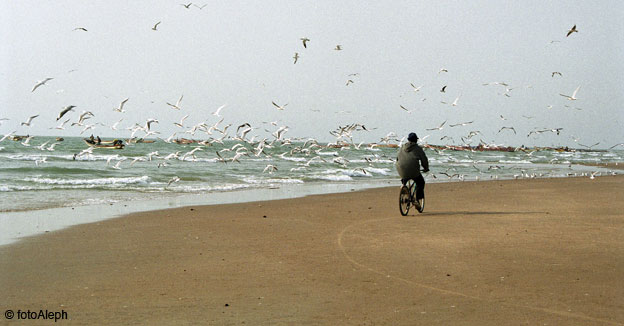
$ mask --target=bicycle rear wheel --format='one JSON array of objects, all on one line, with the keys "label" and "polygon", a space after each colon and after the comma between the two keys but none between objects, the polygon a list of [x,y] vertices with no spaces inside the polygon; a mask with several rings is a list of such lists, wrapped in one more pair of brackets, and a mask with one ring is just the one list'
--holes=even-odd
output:
[{"label": "bicycle rear wheel", "polygon": [[406,216],[408,214],[411,204],[411,197],[410,188],[405,185],[404,184],[401,188],[400,192],[399,203],[400,212],[402,216]]},{"label": "bicycle rear wheel", "polygon": [[415,205],[418,212],[421,213],[424,211],[425,203],[425,199],[424,197],[418,200],[417,200]]}]

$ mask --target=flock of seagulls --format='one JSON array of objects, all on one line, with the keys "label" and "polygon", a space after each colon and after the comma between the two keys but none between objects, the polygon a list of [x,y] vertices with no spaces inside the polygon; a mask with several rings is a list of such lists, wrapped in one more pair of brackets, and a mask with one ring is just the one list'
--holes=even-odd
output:
[{"label": "flock of seagulls", "polygon": [[[187,114],[172,124],[180,130],[161,140],[168,143],[174,142],[176,135],[187,134],[193,136],[200,131],[209,136],[207,141],[196,142],[197,146],[185,153],[178,151],[163,156],[156,152],[149,153],[144,157],[137,157],[130,164],[152,161],[153,158],[161,158],[158,168],[170,166],[169,161],[177,159],[184,161],[197,159],[196,155],[215,143],[223,144],[226,139],[240,141],[230,148],[224,148],[214,153],[218,161],[224,164],[238,162],[244,156],[271,156],[264,150],[276,146],[291,145],[299,139],[285,137],[290,128],[286,125],[278,126],[277,121],[263,123],[277,128],[273,130],[264,129],[273,138],[258,139],[258,135],[250,136],[251,132],[260,128],[246,122],[237,126],[234,136],[229,135],[228,130],[233,124],[221,125],[224,121],[221,114],[226,105],[222,105],[213,112],[213,116],[222,118],[212,125],[205,122],[187,126],[186,122],[191,113]],[[291,150],[278,155],[284,160],[295,154],[313,155],[313,157],[292,170],[303,170],[316,162],[328,162],[318,154],[325,148],[333,146],[341,148],[347,145],[359,150],[364,143],[355,144],[352,133],[360,131],[366,132],[375,129],[356,123],[338,127],[329,133],[335,137],[335,142],[322,146],[315,138],[309,138],[300,146],[293,146]],[[132,132],[130,137],[135,137],[138,133],[143,132],[143,138],[160,133],[152,129],[154,124],[159,124],[159,119],[150,118],[125,129]],[[70,125],[82,127],[81,134],[96,127],[96,123],[88,124],[87,120],[95,116],[91,111],[83,111],[76,122]],[[446,125],[448,120],[444,120],[439,126],[424,129],[428,131],[441,131],[447,126],[451,128],[469,126],[475,121],[460,122]],[[368,148],[373,149],[380,144],[395,141],[402,143],[405,139],[399,139],[395,133],[390,133],[381,138],[378,144],[371,144]],[[559,135],[563,128],[544,128],[530,131],[527,137],[549,132]],[[76,105],[67,105],[61,109],[55,121],[58,121],[75,111]],[[505,90],[504,95],[510,98],[511,87],[505,82],[484,83],[483,86],[502,86]],[[183,95],[180,96],[175,103],[164,102],[175,111],[185,111],[182,106]],[[339,155],[335,155],[331,162],[343,167],[348,167],[349,160]],[[462,142],[469,144],[473,137],[482,134],[480,130],[472,130],[465,137],[461,137]],[[121,165],[127,158],[119,159],[115,164],[111,164],[114,157],[110,157],[106,164],[115,170],[122,169]],[[60,143],[54,143],[50,145],[46,142],[36,147],[41,150],[53,151]],[[280,170],[275,164],[267,164],[262,173],[274,174]],[[49,77],[35,83],[32,88],[31,93],[55,78]],[[130,98],[125,98],[112,111],[120,113],[126,112],[124,107]],[[576,101],[580,85],[570,95],[558,94],[571,101]],[[94,147],[89,147],[75,155],[75,157],[93,154]],[[35,114],[20,124],[29,127],[40,114]],[[410,83],[413,93],[419,93],[426,86]],[[499,134],[505,130],[518,134],[514,126],[503,126],[498,130]],[[279,111],[284,111],[288,103],[281,104],[271,101],[272,105]],[[188,2],[188,4],[179,4],[187,10],[194,6],[201,10],[207,5],[198,6]],[[311,40],[306,37],[300,37],[305,52]],[[358,74],[349,74],[346,86],[352,85]],[[452,178],[461,176],[448,170],[439,174]],[[66,119],[53,129],[64,130],[70,119]],[[119,130],[119,124],[125,119],[121,118],[109,127],[113,130]],[[459,106],[460,93],[449,106],[455,107]],[[438,75],[451,74],[447,68],[439,68]],[[176,182],[180,181],[180,177],[174,177],[167,182],[167,187]],[[578,32],[575,24],[567,33],[566,37]],[[438,92],[446,94],[448,85],[442,85]],[[295,52],[293,57],[295,65],[300,58],[299,52]],[[29,146],[32,136],[27,138],[21,143],[25,146]],[[400,104],[400,109],[409,113],[413,111]],[[364,174],[368,173],[365,168],[357,167],[358,171]],[[342,45],[338,44],[333,50],[343,51]],[[150,29],[157,31],[161,20]],[[88,32],[86,28],[79,27],[73,30]],[[560,72],[554,71],[551,76],[563,76]],[[1,138],[0,143],[14,133],[13,132]],[[440,140],[453,139],[445,134]],[[43,160],[35,162],[38,165],[47,163]],[[580,145],[591,149],[599,143],[590,146]],[[500,114],[501,121],[508,120]],[[622,142],[610,148],[624,145]],[[421,137],[421,141],[426,140],[428,136]],[[0,122],[8,119],[2,118]]]}]

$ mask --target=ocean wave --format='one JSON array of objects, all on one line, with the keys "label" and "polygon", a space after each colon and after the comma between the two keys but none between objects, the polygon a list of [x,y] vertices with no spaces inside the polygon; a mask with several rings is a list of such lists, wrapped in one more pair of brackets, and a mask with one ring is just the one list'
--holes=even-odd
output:
[{"label": "ocean wave", "polygon": [[60,185],[91,185],[95,186],[100,185],[113,185],[120,184],[118,185],[131,184],[147,184],[151,178],[148,176],[142,176],[140,177],[116,177],[106,178],[84,179],[55,179],[51,178],[31,177],[23,179],[24,181],[37,183],[41,184]]}]

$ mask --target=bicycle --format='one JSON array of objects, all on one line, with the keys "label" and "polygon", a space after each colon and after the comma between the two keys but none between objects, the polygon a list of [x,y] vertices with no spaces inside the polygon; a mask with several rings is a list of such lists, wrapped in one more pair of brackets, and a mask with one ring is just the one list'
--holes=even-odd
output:
[{"label": "bicycle", "polygon": [[425,203],[424,193],[422,199],[416,200],[416,194],[417,188],[416,184],[413,179],[410,179],[401,187],[399,201],[400,214],[405,217],[408,213],[411,206],[415,206],[418,212],[421,213],[424,211]]}]

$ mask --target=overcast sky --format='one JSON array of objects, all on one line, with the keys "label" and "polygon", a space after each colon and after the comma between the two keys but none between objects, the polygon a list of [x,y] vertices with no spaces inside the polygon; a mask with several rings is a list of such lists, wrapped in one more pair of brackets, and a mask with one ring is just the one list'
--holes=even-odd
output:
[{"label": "overcast sky", "polygon": [[[605,148],[624,141],[624,1],[308,1],[202,1],[185,8],[180,1],[0,1],[0,76],[0,119],[0,133],[43,135],[80,136],[82,127],[66,125],[66,130],[51,129],[69,117],[73,123],[84,109],[96,115],[86,123],[103,123],[81,134],[126,137],[131,133],[123,128],[154,118],[160,122],[151,126],[165,139],[176,130],[180,137],[207,139],[202,132],[192,136],[173,124],[188,114],[185,127],[205,121],[211,125],[220,119],[210,114],[223,104],[223,125],[248,123],[257,128],[250,135],[270,137],[263,129],[274,130],[283,125],[289,126],[288,137],[314,137],[332,142],[329,131],[350,123],[361,123],[372,131],[355,133],[355,141],[377,141],[391,131],[402,137],[413,131],[430,143],[457,143],[473,129],[483,132],[477,138],[500,144],[536,146],[565,145],[576,146],[573,137],[583,144]],[[559,136],[552,132],[526,137],[531,130],[563,128]],[[57,123],[56,117],[66,105],[77,106]],[[125,114],[112,111],[126,97]],[[33,85],[47,77],[55,78],[31,92]],[[19,125],[30,116],[38,114],[30,127]],[[174,103],[183,95],[179,112],[165,103]],[[570,95],[580,86],[574,102],[559,94]],[[117,132],[108,127],[123,118]],[[471,121],[471,125],[452,127],[448,125]],[[574,24],[579,32],[565,36]],[[445,122],[442,130],[426,131]],[[278,127],[261,123],[278,120]],[[282,112],[271,104],[287,105]],[[484,84],[502,81],[510,86]],[[311,39],[303,48],[302,37]],[[410,84],[421,87],[417,93]],[[300,56],[294,65],[295,52]]]}]

